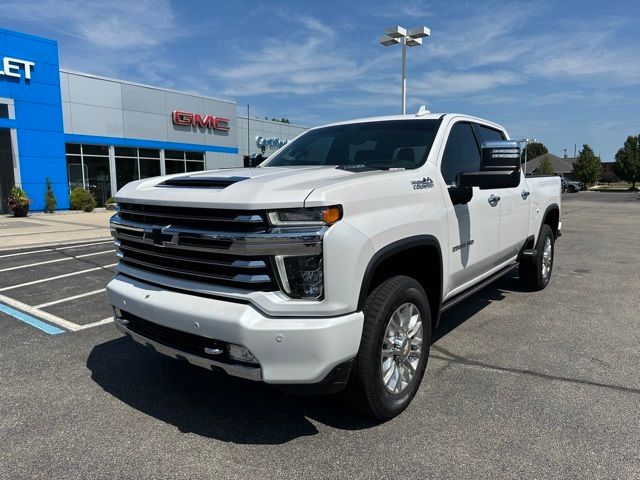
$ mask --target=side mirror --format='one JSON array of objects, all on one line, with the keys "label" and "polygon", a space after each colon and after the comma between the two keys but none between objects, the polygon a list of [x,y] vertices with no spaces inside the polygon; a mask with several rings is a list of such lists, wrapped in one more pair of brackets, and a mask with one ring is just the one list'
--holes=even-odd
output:
[{"label": "side mirror", "polygon": [[505,188],[514,188],[518,186],[520,182],[521,171],[520,160],[520,149],[518,143],[514,141],[492,141],[483,143],[482,148],[481,164],[479,172],[464,172],[457,175],[456,182],[457,187],[478,187],[482,189]]},{"label": "side mirror", "polygon": [[471,187],[465,187],[451,186],[447,189],[453,205],[463,205],[469,203],[471,200],[473,195],[473,191]]}]

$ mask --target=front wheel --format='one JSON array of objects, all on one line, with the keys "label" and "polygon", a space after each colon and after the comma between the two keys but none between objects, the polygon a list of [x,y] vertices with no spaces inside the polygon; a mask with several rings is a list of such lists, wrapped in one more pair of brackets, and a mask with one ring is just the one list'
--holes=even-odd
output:
[{"label": "front wheel", "polygon": [[350,403],[363,414],[380,419],[391,419],[406,409],[418,390],[426,367],[431,339],[431,316],[427,295],[419,282],[408,276],[394,276],[381,284],[368,295],[364,310],[365,317],[361,344],[345,394]]}]

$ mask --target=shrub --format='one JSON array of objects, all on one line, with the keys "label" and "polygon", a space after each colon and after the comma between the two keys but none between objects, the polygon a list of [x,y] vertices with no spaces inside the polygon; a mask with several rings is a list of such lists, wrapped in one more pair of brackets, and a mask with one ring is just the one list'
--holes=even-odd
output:
[{"label": "shrub", "polygon": [[113,197],[109,197],[105,202],[107,204],[115,203],[115,199]]},{"label": "shrub", "polygon": [[52,189],[51,181],[47,176],[46,181],[45,204],[45,209],[44,207],[45,212],[50,213],[54,213],[57,208],[57,201],[54,193]]},{"label": "shrub", "polygon": [[83,210],[86,212],[92,212],[96,205],[96,200],[92,193],[88,190],[82,188],[82,187],[78,187],[71,191],[69,198],[71,210]]}]

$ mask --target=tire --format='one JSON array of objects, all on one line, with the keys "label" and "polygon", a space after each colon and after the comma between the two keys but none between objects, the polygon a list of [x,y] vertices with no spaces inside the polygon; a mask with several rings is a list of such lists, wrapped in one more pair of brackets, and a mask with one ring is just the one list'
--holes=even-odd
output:
[{"label": "tire", "polygon": [[519,278],[524,287],[532,291],[538,291],[544,289],[548,284],[550,280],[552,272],[555,248],[554,235],[552,230],[548,224],[543,224],[535,249],[537,251],[531,260],[521,262],[519,266]]},{"label": "tire", "polygon": [[[431,340],[431,315],[427,296],[423,288],[415,279],[405,276],[394,276],[382,283],[369,294],[365,303],[363,332],[359,349],[345,393],[346,401],[362,414],[382,420],[392,419],[406,409],[418,390],[426,368]],[[421,321],[421,333],[417,322]],[[423,337],[419,343],[418,339],[420,333]],[[383,378],[384,371],[388,381]],[[411,318],[403,323],[402,319]]]}]

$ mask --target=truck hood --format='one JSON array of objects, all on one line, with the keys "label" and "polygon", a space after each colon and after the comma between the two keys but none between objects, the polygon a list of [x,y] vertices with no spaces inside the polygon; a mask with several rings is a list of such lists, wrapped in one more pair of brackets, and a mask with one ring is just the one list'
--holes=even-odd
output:
[{"label": "truck hood", "polygon": [[301,207],[308,196],[314,189],[327,185],[349,181],[355,177],[384,174],[383,170],[358,173],[338,169],[334,166],[312,166],[310,167],[277,167],[222,169],[150,178],[129,183],[116,193],[116,201],[123,202],[187,206],[196,207],[241,209]]}]

